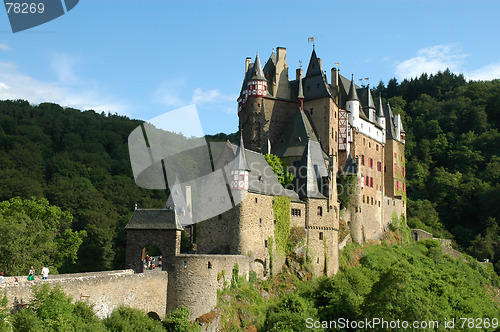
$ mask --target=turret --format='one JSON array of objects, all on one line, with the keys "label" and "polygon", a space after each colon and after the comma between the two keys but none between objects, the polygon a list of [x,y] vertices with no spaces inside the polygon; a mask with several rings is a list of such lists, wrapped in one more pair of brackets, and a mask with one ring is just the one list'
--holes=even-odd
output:
[{"label": "turret", "polygon": [[251,77],[247,85],[248,97],[267,97],[267,81],[264,75],[260,61],[259,55],[257,53],[255,61],[253,68],[253,72]]},{"label": "turret", "polygon": [[356,91],[356,87],[355,87],[353,75],[352,76],[349,93],[347,98],[346,107],[346,108],[349,113],[349,119],[348,117],[349,122],[353,127],[357,128],[359,120],[360,102]]},{"label": "turret", "polygon": [[383,133],[385,134],[386,125],[385,118],[383,110],[383,107],[381,95],[379,97],[379,104],[377,112],[377,121],[379,125],[383,128]]},{"label": "turret", "polygon": [[300,76],[299,81],[298,95],[297,96],[299,106],[301,111],[305,110],[304,109],[303,105],[304,101],[303,87],[302,80],[302,76]]},{"label": "turret", "polygon": [[250,170],[246,160],[244,144],[243,141],[243,137],[241,134],[240,139],[240,144],[236,153],[236,156],[232,163],[231,168],[231,172],[230,187],[234,194],[234,190],[243,191],[247,191],[249,186],[249,172]]},{"label": "turret", "polygon": [[405,132],[403,128],[402,122],[400,114],[396,114],[395,117],[395,127],[396,135],[397,139],[401,141],[403,143],[405,143]]}]

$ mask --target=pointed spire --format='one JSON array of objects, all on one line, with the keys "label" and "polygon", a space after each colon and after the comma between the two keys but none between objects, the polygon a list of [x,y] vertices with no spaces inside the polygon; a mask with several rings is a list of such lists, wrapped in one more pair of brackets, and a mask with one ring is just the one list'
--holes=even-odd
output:
[{"label": "pointed spire", "polygon": [[342,173],[345,176],[356,176],[357,174],[358,165],[357,164],[350,153],[351,152],[349,152],[347,160]]},{"label": "pointed spire", "polygon": [[304,99],[303,89],[302,78],[303,77],[300,77],[299,82],[299,87],[298,94],[297,98],[300,99]]},{"label": "pointed spire", "polygon": [[359,99],[357,94],[356,89],[354,82],[353,74],[352,73],[351,85],[350,83],[350,88],[347,100],[349,101],[351,100],[355,100],[359,101]]},{"label": "pointed spire", "polygon": [[367,105],[369,108],[376,109],[374,101],[373,96],[370,89],[370,85],[368,84],[366,88],[367,90],[367,96],[368,102],[367,100]]},{"label": "pointed spire", "polygon": [[240,143],[234,160],[232,169],[245,170],[249,171],[250,170],[247,162],[246,157],[244,150],[245,150],[244,145],[242,133],[240,133]]},{"label": "pointed spire", "polygon": [[254,66],[254,73],[252,79],[258,79],[265,80],[265,77],[263,71],[258,53],[257,51],[257,53]]},{"label": "pointed spire", "polygon": [[383,106],[382,101],[381,94],[379,94],[379,104],[378,108],[377,117],[382,117],[384,116],[383,111]]}]

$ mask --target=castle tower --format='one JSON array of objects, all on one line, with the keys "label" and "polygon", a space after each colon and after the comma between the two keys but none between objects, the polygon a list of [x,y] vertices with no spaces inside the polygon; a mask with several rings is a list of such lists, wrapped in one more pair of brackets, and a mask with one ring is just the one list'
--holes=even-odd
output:
[{"label": "castle tower", "polygon": [[229,185],[233,199],[234,205],[237,205],[242,202],[248,191],[249,185],[249,172],[250,170],[246,158],[244,151],[245,150],[243,141],[243,137],[241,134],[240,139],[240,143],[237,151],[236,156],[231,165],[231,171],[229,181]]},{"label": "castle tower", "polygon": [[377,112],[377,121],[379,125],[383,128],[383,133],[385,137],[386,124],[386,121],[384,116],[382,100],[381,95],[379,95],[379,104]]},{"label": "castle tower", "polygon": [[353,75],[352,75],[350,87],[348,97],[347,96],[346,108],[349,113],[348,119],[352,127],[357,128],[358,128],[359,124],[360,101],[357,94],[355,85]]}]

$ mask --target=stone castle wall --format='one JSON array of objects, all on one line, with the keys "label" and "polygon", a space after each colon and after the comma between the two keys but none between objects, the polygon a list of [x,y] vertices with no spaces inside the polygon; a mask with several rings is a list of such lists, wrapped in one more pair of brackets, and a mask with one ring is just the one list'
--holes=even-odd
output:
[{"label": "stone castle wall", "polygon": [[7,296],[9,307],[14,309],[22,307],[32,299],[32,287],[48,284],[52,287],[58,286],[75,300],[87,301],[94,305],[94,310],[99,318],[104,318],[110,315],[113,310],[121,305],[125,305],[149,312],[155,312],[162,318],[166,311],[167,273],[158,269],[138,274],[131,270],[124,270],[100,272],[57,275],[49,275],[49,280],[40,280],[40,276],[34,281],[27,281],[25,276],[17,277],[6,277],[5,281],[0,284],[0,292]]},{"label": "stone castle wall", "polygon": [[234,266],[238,263],[239,275],[248,279],[250,268],[250,261],[249,257],[238,255],[180,255],[167,263],[168,276],[167,305],[167,313],[177,308],[183,306],[190,309],[190,319],[194,319],[212,310],[217,304],[217,289],[223,286],[225,281],[230,283]]},{"label": "stone castle wall", "polygon": [[405,201],[402,197],[398,197],[394,198],[385,196],[383,201],[384,217],[383,221],[383,225],[384,229],[387,229],[388,225],[392,222],[392,218],[394,214],[399,218],[402,216],[406,219],[406,206]]}]

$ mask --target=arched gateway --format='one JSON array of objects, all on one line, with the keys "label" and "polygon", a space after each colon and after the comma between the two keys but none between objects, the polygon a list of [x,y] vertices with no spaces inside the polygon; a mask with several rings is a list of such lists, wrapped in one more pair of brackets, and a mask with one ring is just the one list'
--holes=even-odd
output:
[{"label": "arched gateway", "polygon": [[[127,232],[126,259],[126,267],[132,269],[137,273],[143,272],[143,266],[141,258],[143,248],[148,245],[155,245],[161,250],[164,263],[180,254],[180,243],[182,227],[174,209],[135,209],[129,222],[125,228]],[[166,269],[166,264],[163,264],[162,269]]]}]

